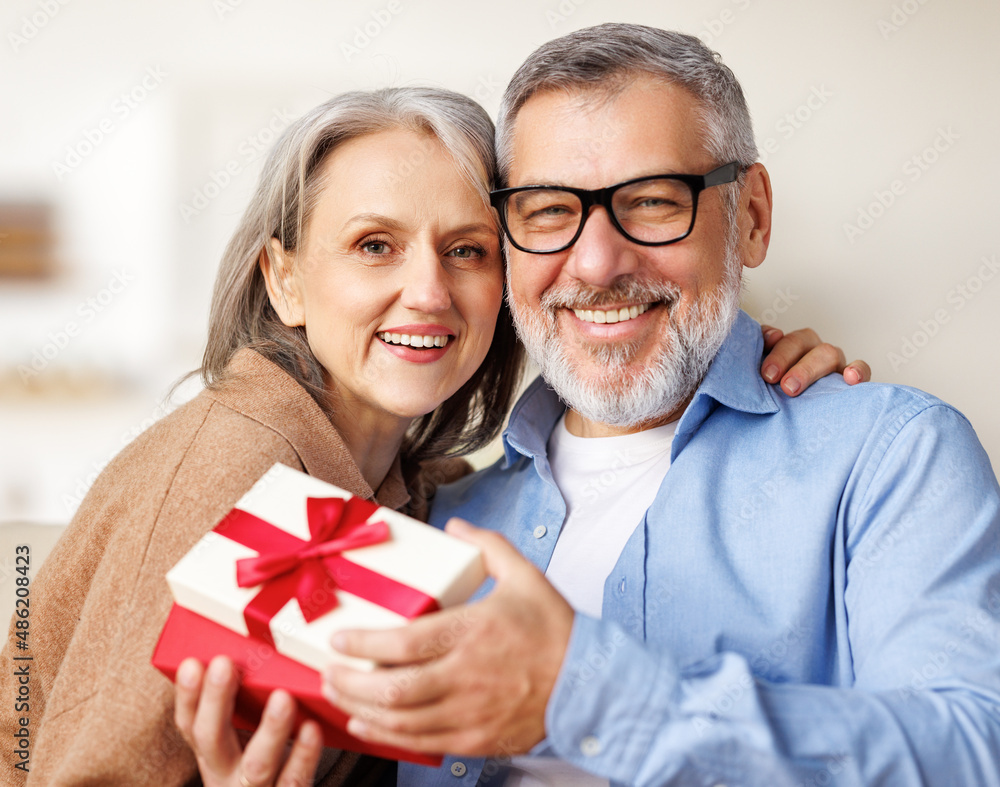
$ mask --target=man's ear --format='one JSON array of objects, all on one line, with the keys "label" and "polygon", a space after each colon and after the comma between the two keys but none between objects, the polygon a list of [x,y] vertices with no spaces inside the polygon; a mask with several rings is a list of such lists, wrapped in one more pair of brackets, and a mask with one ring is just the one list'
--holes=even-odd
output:
[{"label": "man's ear", "polygon": [[287,327],[305,326],[305,311],[301,295],[301,284],[299,279],[294,273],[294,257],[283,250],[278,239],[272,237],[268,247],[262,250],[259,259],[259,266],[265,281],[270,302],[281,320]]},{"label": "man's ear", "polygon": [[752,268],[757,267],[765,258],[769,244],[771,228],[772,210],[772,194],[769,176],[763,165],[755,162],[746,173],[740,200],[740,236],[744,267]]}]

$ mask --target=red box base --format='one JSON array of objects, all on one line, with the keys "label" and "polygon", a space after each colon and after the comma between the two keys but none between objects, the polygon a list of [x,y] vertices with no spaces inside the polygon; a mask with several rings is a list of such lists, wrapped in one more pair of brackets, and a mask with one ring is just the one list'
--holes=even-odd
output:
[{"label": "red box base", "polygon": [[396,760],[404,760],[423,765],[440,766],[442,757],[361,741],[346,732],[347,715],[325,700],[321,693],[321,678],[319,672],[276,652],[272,646],[240,635],[208,619],[175,604],[172,608],[150,662],[173,682],[179,665],[185,658],[196,657],[205,665],[216,655],[226,655],[235,663],[241,673],[241,687],[237,696],[233,723],[235,728],[253,731],[257,728],[267,698],[274,689],[282,688],[295,697],[298,709],[296,728],[306,719],[313,719],[322,727],[325,746]]}]

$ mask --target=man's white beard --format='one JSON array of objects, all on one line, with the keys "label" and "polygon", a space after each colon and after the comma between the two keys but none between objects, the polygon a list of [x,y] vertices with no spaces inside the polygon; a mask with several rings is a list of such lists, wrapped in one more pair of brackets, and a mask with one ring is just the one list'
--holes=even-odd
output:
[{"label": "man's white beard", "polygon": [[[616,427],[634,427],[660,420],[681,406],[695,391],[730,330],[739,310],[742,268],[731,250],[727,255],[724,280],[717,291],[698,299],[681,319],[674,315],[682,292],[670,282],[649,282],[630,276],[617,278],[610,288],[597,288],[578,282],[567,282],[544,291],[538,311],[523,308],[509,299],[516,328],[530,358],[539,366],[542,376],[566,404],[589,421]],[[641,346],[636,343],[596,343],[586,347],[587,361],[574,362],[556,327],[556,310],[563,307],[594,309],[618,303],[654,303],[671,311],[661,336],[658,356],[642,365],[631,365]]]}]

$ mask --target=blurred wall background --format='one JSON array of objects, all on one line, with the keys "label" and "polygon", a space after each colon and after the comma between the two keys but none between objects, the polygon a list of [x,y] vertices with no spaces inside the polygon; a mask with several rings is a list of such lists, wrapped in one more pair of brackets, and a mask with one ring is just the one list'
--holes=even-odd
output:
[{"label": "blurred wall background", "polygon": [[[605,21],[637,22],[696,33],[722,54],[744,85],[775,194],[775,227],[768,261],[749,275],[745,308],[754,316],[787,329],[808,325],[874,367],[876,379],[919,386],[954,404],[970,418],[996,466],[1000,457],[1000,424],[995,403],[1000,381],[1000,238],[997,233],[1000,120],[1000,6],[993,0],[849,0],[838,3],[784,0],[700,0],[692,3],[627,0],[509,0],[503,4],[434,0],[364,0],[360,2],[217,0],[130,3],[107,0],[7,0],[0,16],[0,219],[0,306],[0,519],[66,523],[101,466],[174,404],[163,400],[172,382],[199,363],[215,266],[253,186],[264,152],[293,117],[337,91],[424,82],[458,90],[478,98],[494,116],[506,79],[536,45],[572,30]],[[13,245],[38,236],[10,206],[50,217],[34,257],[38,273],[10,272]]]}]

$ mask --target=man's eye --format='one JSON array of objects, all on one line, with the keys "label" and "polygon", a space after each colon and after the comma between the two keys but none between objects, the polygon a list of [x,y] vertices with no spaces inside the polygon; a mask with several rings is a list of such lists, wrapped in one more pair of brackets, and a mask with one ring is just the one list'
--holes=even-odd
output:
[{"label": "man's eye", "polygon": [[552,216],[561,216],[570,213],[569,208],[561,205],[551,205],[544,208],[534,211],[529,218]]},{"label": "man's eye", "polygon": [[372,241],[364,244],[361,248],[367,253],[375,255],[383,255],[389,253],[390,249],[387,243],[380,241]]}]

